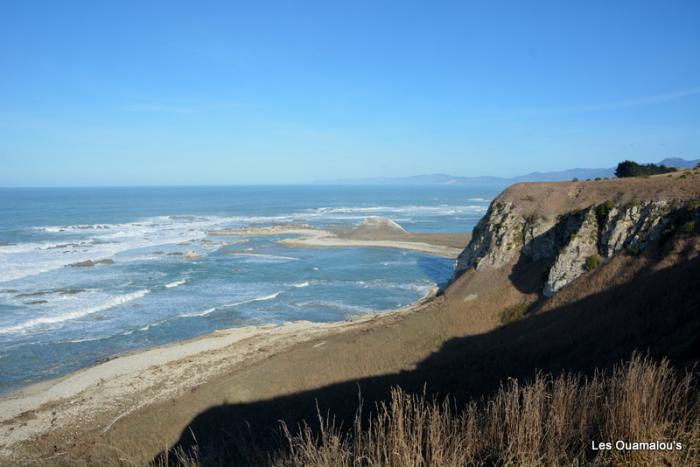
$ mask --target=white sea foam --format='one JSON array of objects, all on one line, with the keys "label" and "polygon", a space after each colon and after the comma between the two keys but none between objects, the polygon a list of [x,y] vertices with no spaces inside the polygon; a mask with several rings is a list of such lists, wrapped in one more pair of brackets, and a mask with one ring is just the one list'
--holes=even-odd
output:
[{"label": "white sea foam", "polygon": [[270,294],[253,298],[225,305],[224,307],[228,308],[256,302],[272,300],[278,297],[281,293],[281,291]]},{"label": "white sea foam", "polygon": [[484,211],[485,207],[481,205],[444,205],[428,206],[413,205],[399,206],[371,206],[349,207],[323,207],[311,209],[303,212],[310,217],[331,216],[338,214],[364,214],[368,215],[380,213],[391,214],[407,214],[411,216],[449,216],[467,213],[479,213]]},{"label": "white sea foam", "polygon": [[44,316],[32,319],[16,325],[0,328],[0,334],[5,334],[21,332],[37,326],[55,324],[84,317],[91,314],[106,310],[113,307],[124,304],[142,297],[151,291],[145,289],[131,293],[114,297],[104,303],[83,309],[52,316]]},{"label": "white sea foam", "polygon": [[253,253],[236,253],[235,256],[238,257],[243,257],[248,262],[283,262],[296,261],[300,258],[278,255],[267,254]]},{"label": "white sea foam", "polygon": [[69,264],[96,258],[111,258],[115,255],[137,249],[186,242],[205,238],[208,231],[230,223],[233,218],[227,217],[198,217],[183,219],[173,219],[162,216],[139,222],[116,224],[75,225],[34,227],[39,230],[52,234],[52,241],[28,242],[12,245],[0,246],[0,282],[5,282],[53,270]]},{"label": "white sea foam", "polygon": [[309,281],[304,281],[304,282],[292,284],[292,287],[297,288],[304,288],[309,286],[310,285]]},{"label": "white sea foam", "polygon": [[76,339],[64,341],[64,342],[73,344],[78,343],[89,342],[103,340],[108,339],[113,336],[101,336],[97,337],[88,338],[80,339]]},{"label": "white sea foam", "polygon": [[187,284],[187,279],[179,279],[181,280],[174,281],[164,285],[165,288],[175,288],[185,284],[186,282]]},{"label": "white sea foam", "polygon": [[[258,223],[304,222],[323,219],[334,220],[345,220],[361,219],[370,215],[384,215],[395,218],[410,219],[425,217],[456,216],[481,213],[487,208],[483,205],[453,205],[443,204],[434,206],[409,205],[401,206],[349,206],[313,208],[287,214],[264,216],[159,216],[133,222],[108,224],[83,224],[38,226],[33,228],[51,235],[52,239],[38,242],[29,242],[0,246],[0,283],[50,271],[72,263],[98,258],[108,258],[135,249],[194,241],[206,238],[208,231],[236,224],[242,226]],[[298,258],[270,255],[256,257],[260,261],[292,261]],[[482,198],[474,198],[474,201],[488,201]]]},{"label": "white sea foam", "polygon": [[205,310],[192,312],[184,313],[177,315],[177,317],[200,317],[208,315],[217,310],[217,308],[216,307],[212,307]]}]

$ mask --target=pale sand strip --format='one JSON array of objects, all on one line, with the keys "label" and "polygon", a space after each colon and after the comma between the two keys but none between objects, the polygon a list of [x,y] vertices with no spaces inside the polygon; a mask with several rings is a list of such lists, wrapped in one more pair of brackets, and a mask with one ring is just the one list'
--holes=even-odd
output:
[{"label": "pale sand strip", "polygon": [[[299,237],[281,239],[278,243],[293,247],[313,247],[317,248],[334,247],[373,247],[388,248],[417,251],[450,258],[455,258],[461,253],[462,249],[449,246],[419,241],[402,240],[403,233],[395,233],[391,239],[384,238],[392,233],[382,232],[381,238],[353,238],[347,235],[338,235],[345,232],[336,232],[328,230],[317,229],[304,225],[299,226],[277,226],[256,228],[252,227],[240,229],[227,229],[208,232],[209,235],[218,236],[262,236],[285,235],[299,235]],[[427,239],[431,234],[424,234]]]},{"label": "pale sand strip", "polygon": [[423,242],[417,242],[393,240],[366,240],[343,238],[337,236],[330,232],[320,230],[304,234],[303,237],[284,239],[278,242],[289,246],[306,247],[375,247],[399,249],[417,251],[450,258],[455,258],[461,253],[462,249],[447,246],[430,244]]}]

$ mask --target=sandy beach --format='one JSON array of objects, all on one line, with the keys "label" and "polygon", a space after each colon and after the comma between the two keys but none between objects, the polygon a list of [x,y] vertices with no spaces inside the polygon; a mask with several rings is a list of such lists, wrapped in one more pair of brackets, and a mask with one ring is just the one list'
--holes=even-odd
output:
[{"label": "sandy beach", "polygon": [[[314,323],[306,321],[289,322],[282,325],[267,325],[223,330],[201,337],[120,356],[60,378],[35,384],[0,398],[0,460],[7,461],[22,458],[27,461],[41,459],[46,460],[46,442],[57,445],[53,456],[61,457],[65,452],[61,445],[67,448],[82,436],[94,440],[106,436],[119,421],[147,406],[174,400],[216,378],[259,363],[290,348],[312,341],[313,349],[321,349],[327,340],[350,331],[380,327],[402,315],[419,310],[431,301],[437,291],[435,287],[422,299],[412,305],[389,312],[363,314],[352,320],[332,323]],[[413,250],[446,257],[456,257],[462,249],[455,247],[469,237],[459,234],[411,234],[389,220],[369,220],[351,229],[333,231],[314,229],[307,226],[277,226],[210,232],[216,236],[299,235],[279,242],[292,247],[380,247]],[[34,453],[32,440],[42,439],[41,446]]]},{"label": "sandy beach", "polygon": [[[326,339],[353,330],[374,326],[386,319],[413,312],[430,302],[438,289],[432,289],[424,298],[415,304],[396,310],[379,314],[369,313],[351,320],[333,323],[291,322],[280,325],[268,325],[222,330],[206,336],[121,356],[57,379],[34,384],[0,399],[0,462],[22,459],[26,461],[49,460],[46,456],[36,457],[32,455],[31,440],[48,436],[73,436],[77,433],[89,432],[92,437],[107,434],[119,420],[146,406],[174,399],[206,383],[215,377],[231,373],[237,368],[253,365],[292,346],[296,346],[312,340],[316,342],[314,348],[322,347]],[[59,449],[55,456],[62,455]]]},{"label": "sandy beach", "polygon": [[377,217],[368,217],[362,223],[350,228],[317,229],[307,225],[288,225],[257,227],[249,227],[241,229],[225,229],[207,232],[211,235],[224,237],[235,236],[294,236],[279,240],[280,244],[292,247],[325,248],[340,247],[368,247],[389,248],[416,251],[449,258],[456,258],[470,239],[470,234],[416,233],[408,232],[398,224],[388,219]]}]

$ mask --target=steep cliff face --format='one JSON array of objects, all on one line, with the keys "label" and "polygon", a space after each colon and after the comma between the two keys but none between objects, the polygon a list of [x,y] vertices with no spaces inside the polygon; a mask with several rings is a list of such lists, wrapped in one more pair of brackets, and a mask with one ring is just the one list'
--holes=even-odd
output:
[{"label": "steep cliff face", "polygon": [[459,255],[456,265],[456,271],[460,272],[472,267],[478,270],[486,266],[499,267],[505,264],[513,258],[522,242],[522,224],[517,211],[512,203],[503,203],[493,202],[485,215],[474,229],[471,240],[467,248]]},{"label": "steep cliff face", "polygon": [[548,273],[542,289],[543,296],[551,296],[602,262],[623,251],[636,255],[678,229],[694,232],[700,213],[698,203],[687,198],[679,200],[631,200],[619,199],[615,201],[602,199],[582,207],[587,200],[578,200],[580,192],[570,190],[570,184],[561,184],[567,197],[557,210],[547,209],[548,198],[537,199],[521,193],[523,202],[512,201],[518,198],[511,193],[497,197],[474,230],[471,242],[458,258],[455,269],[457,275],[468,269],[500,268],[514,261],[536,261],[547,260]]},{"label": "steep cliff face", "polygon": [[585,272],[587,268],[587,260],[596,256],[598,248],[598,226],[594,209],[589,209],[566,218],[564,230],[568,236],[567,240],[556,244],[554,263],[549,271],[548,277],[545,283],[543,292],[544,296],[550,296],[563,287],[574,280]]}]

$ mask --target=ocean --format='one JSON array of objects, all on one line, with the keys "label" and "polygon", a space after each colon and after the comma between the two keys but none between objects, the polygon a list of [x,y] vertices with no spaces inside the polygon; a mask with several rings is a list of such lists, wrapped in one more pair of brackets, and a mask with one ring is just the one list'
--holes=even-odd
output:
[{"label": "ocean", "polygon": [[[450,279],[454,261],[416,252],[379,248],[294,248],[276,242],[290,235],[219,237],[210,234],[214,229],[301,223],[318,227],[357,224],[370,215],[390,218],[412,232],[470,232],[500,187],[436,186],[318,186],[295,186],[84,188],[0,188],[0,393],[89,366],[119,354],[207,334],[219,329],[300,320],[331,322],[405,306],[422,298],[431,288]],[[70,267],[77,262],[107,260],[90,267]]]}]

